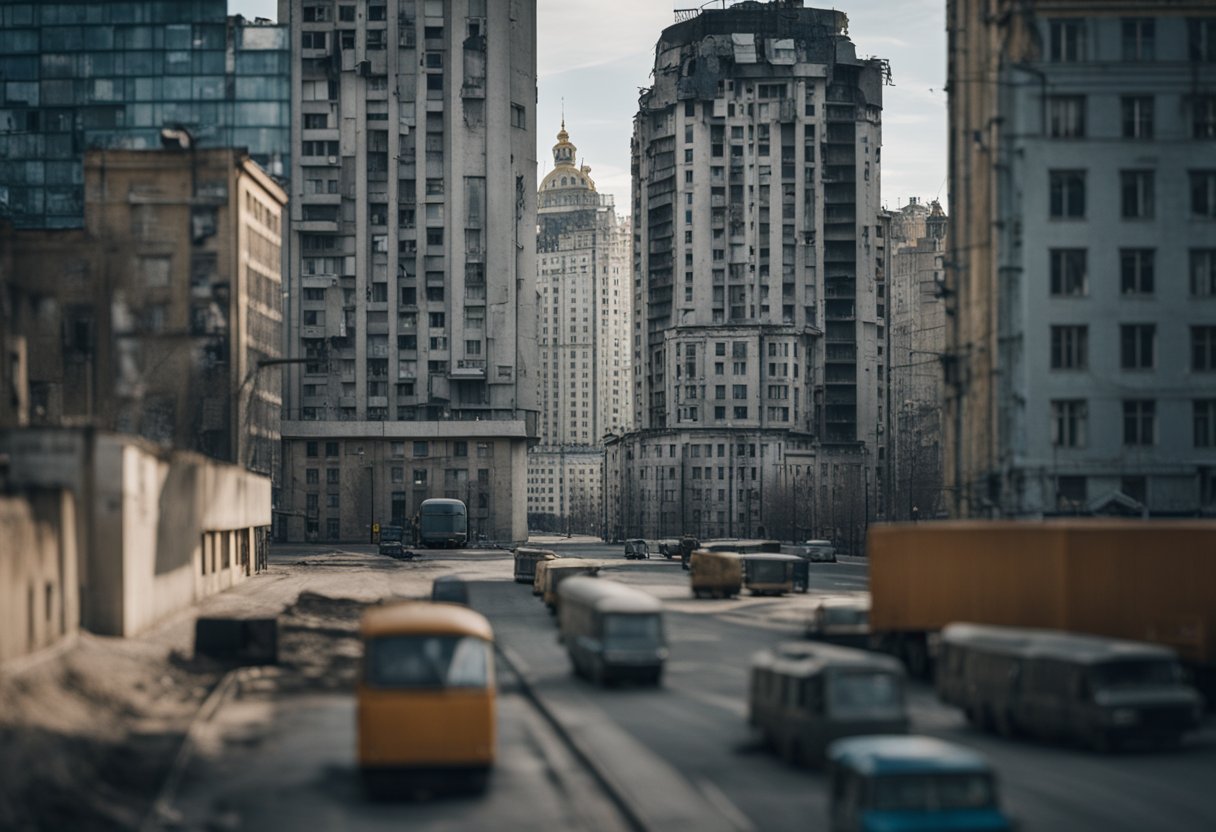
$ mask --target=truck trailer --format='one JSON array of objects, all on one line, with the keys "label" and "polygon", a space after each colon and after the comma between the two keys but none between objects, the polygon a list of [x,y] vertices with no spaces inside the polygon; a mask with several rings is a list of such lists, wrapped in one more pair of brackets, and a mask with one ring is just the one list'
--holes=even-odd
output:
[{"label": "truck trailer", "polygon": [[1216,522],[1193,520],[1062,519],[1038,521],[955,521],[871,526],[869,533],[870,626],[873,646],[901,657],[914,675],[929,675],[938,631],[954,621],[1087,633],[1163,645],[1175,649],[1211,702],[1216,673]]}]

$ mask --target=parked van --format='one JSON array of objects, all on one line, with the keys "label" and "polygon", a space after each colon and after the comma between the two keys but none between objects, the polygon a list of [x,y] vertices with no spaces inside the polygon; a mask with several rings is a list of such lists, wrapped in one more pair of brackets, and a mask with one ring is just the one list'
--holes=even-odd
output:
[{"label": "parked van", "polygon": [[576,672],[600,685],[626,679],[660,685],[664,662],[668,654],[662,624],[661,603],[649,594],[614,581],[575,576],[561,582],[558,592],[560,597],[559,630]]},{"label": "parked van", "polygon": [[749,723],[760,731],[765,741],[787,761],[801,766],[821,761],[828,745],[838,738],[860,734],[906,732],[908,723],[904,691],[904,672],[899,662],[891,657],[827,645],[811,645],[804,642],[790,642],[754,655],[752,662],[749,697]]},{"label": "parked van", "polygon": [[699,549],[693,552],[690,559],[690,587],[694,597],[729,598],[738,595],[742,588],[743,570],[743,557],[737,553]]},{"label": "parked van", "polygon": [[1109,750],[1126,743],[1143,742],[1173,745],[1200,723],[1202,703],[1197,691],[1183,683],[1182,671],[1175,652],[1159,645],[1053,631],[954,623],[942,630],[937,677],[937,691],[942,700],[961,708],[973,725],[1007,735],[1023,733],[1045,738],[1080,741],[1098,750]]},{"label": "parked van", "polygon": [[542,600],[551,613],[556,613],[560,603],[558,588],[563,581],[574,576],[584,576],[593,577],[597,575],[599,570],[599,565],[592,561],[570,558],[564,558],[547,562],[542,581]]},{"label": "parked van", "polygon": [[861,736],[837,741],[827,751],[831,774],[829,813],[832,832],[867,832],[871,830],[973,830],[987,832],[1006,832],[1015,826],[999,807],[996,779],[989,763],[979,753],[938,739],[921,736]]},{"label": "parked van", "polygon": [[558,554],[548,550],[520,547],[513,552],[514,564],[514,581],[521,583],[533,583],[538,562],[556,559]]},{"label": "parked van", "polygon": [[495,758],[495,695],[492,628],[483,616],[464,606],[443,603],[407,602],[375,608],[364,614],[359,628],[364,650],[357,685],[357,760],[366,784],[373,790],[418,783],[420,777],[484,789]]}]

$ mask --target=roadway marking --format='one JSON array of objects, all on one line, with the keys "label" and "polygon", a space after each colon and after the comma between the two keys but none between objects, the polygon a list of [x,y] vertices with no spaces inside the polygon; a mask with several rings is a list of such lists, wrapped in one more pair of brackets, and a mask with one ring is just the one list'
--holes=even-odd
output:
[{"label": "roadway marking", "polygon": [[668,681],[665,686],[683,696],[700,701],[705,704],[728,712],[741,718],[747,718],[747,706],[736,698],[713,693],[697,688],[688,688]]},{"label": "roadway marking", "polygon": [[698,787],[712,805],[721,812],[732,826],[739,832],[756,832],[756,828],[737,806],[735,806],[719,788],[707,779],[701,779],[696,782]]}]

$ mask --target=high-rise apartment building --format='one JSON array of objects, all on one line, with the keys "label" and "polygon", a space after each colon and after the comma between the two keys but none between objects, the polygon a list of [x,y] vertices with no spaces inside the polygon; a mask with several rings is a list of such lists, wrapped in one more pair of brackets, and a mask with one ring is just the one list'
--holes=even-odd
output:
[{"label": "high-rise apartment building", "polygon": [[290,170],[289,51],[286,27],[227,16],[227,0],[200,0],[178,3],[151,0],[48,2],[0,0],[0,193],[0,215],[25,228],[71,228],[83,226],[84,206],[82,156],[86,148],[159,149],[162,128],[187,129],[198,147],[245,147],[257,162],[277,177]]},{"label": "high-rise apartment building", "polygon": [[962,516],[1034,516],[1062,513],[1192,514],[1216,509],[1216,8],[1207,3],[991,2],[960,0],[948,4],[951,204],[947,265],[948,330],[946,471],[953,511]]},{"label": "high-rise apartment building", "polygon": [[629,335],[632,296],[629,224],[617,217],[612,196],[598,193],[588,165],[577,165],[576,152],[563,123],[553,148],[554,168],[542,180],[538,194],[538,266],[540,374],[540,444],[529,452],[528,509],[532,526],[555,525],[559,528],[598,531],[603,515],[603,435],[623,430],[632,419],[631,357]]},{"label": "high-rise apartment building", "polygon": [[404,523],[427,497],[458,497],[469,505],[470,534],[506,541],[526,538],[526,449],[537,433],[535,157],[535,2],[482,0],[282,0],[279,19],[290,24],[293,52],[293,188],[287,350],[304,363],[290,365],[286,396],[284,491],[290,538],[361,539],[377,523]]},{"label": "high-rise apartment building", "polygon": [[916,519],[933,517],[946,508],[941,479],[942,437],[941,411],[944,397],[941,360],[945,352],[946,325],[943,292],[947,216],[937,201],[927,205],[915,199],[893,214],[887,238],[891,267],[888,310],[889,422],[889,495],[885,519]]},{"label": "high-rise apartment building", "polygon": [[680,13],[658,40],[653,86],[641,93],[633,137],[633,196],[635,317],[633,331],[636,433],[622,439],[624,471],[619,483],[624,533],[662,536],[687,531],[703,535],[806,534],[811,526],[831,537],[865,525],[873,483],[884,460],[880,405],[884,397],[883,241],[878,230],[883,60],[857,58],[843,12],[804,8],[800,0],[779,0]]}]

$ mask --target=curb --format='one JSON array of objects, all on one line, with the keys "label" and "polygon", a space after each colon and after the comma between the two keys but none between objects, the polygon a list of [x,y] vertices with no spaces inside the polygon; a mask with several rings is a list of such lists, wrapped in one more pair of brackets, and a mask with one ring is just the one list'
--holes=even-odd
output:
[{"label": "curb", "polygon": [[227,672],[200,706],[187,729],[182,742],[157,795],[139,827],[140,832],[152,832],[177,826],[182,818],[173,808],[173,803],[186,769],[193,755],[199,731],[202,725],[210,721],[225,703],[239,690],[241,682],[250,675],[251,667],[240,667]]},{"label": "curb", "polygon": [[580,763],[585,766],[619,812],[629,827],[637,832],[651,832],[652,828],[638,813],[601,766],[571,734],[532,687],[530,682],[519,668],[519,659],[513,658],[511,649],[496,643],[495,650],[516,678],[523,694],[541,715]]}]

